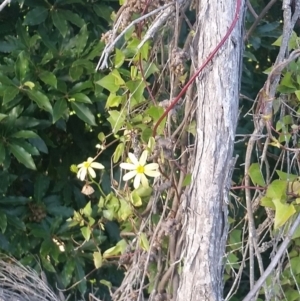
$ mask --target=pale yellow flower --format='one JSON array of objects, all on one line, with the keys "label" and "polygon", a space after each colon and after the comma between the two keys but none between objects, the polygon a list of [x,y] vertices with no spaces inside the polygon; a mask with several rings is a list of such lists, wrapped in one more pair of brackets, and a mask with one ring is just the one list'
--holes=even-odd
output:
[{"label": "pale yellow flower", "polygon": [[94,169],[104,169],[104,166],[100,163],[92,161],[94,160],[94,159],[90,157],[86,161],[76,166],[79,168],[79,169],[77,173],[77,177],[82,181],[84,181],[88,173],[92,178],[95,178],[96,176],[96,171],[95,173]]},{"label": "pale yellow flower", "polygon": [[156,163],[151,163],[146,165],[147,155],[148,151],[143,151],[143,152],[139,160],[136,158],[134,154],[130,153],[128,155],[129,158],[132,163],[121,163],[120,166],[121,168],[127,170],[131,170],[123,176],[123,180],[126,181],[130,180],[130,179],[134,178],[134,180],[133,185],[136,190],[141,184],[145,187],[149,186],[148,180],[145,175],[149,176],[150,177],[156,177],[160,176],[160,172],[158,171],[159,165]]}]

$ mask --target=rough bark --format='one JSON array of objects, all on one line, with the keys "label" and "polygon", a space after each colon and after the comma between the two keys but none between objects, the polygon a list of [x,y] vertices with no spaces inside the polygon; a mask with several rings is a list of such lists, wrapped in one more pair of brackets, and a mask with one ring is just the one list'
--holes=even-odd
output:
[{"label": "rough bark", "polygon": [[[227,213],[226,196],[230,180],[228,175],[232,158],[235,132],[238,115],[238,110],[240,79],[240,73],[242,61],[242,24],[243,8],[239,21],[230,37],[199,78],[197,84],[197,137],[195,151],[195,162],[192,174],[192,183],[187,202],[186,224],[184,267],[181,276],[180,285],[177,296],[177,301],[202,301],[211,300],[218,301],[223,299],[223,257],[228,229],[226,227]],[[197,54],[198,66],[201,64],[226,33],[227,29],[232,21],[236,6],[236,0],[212,0],[198,2],[198,31],[195,37],[194,50]]]}]

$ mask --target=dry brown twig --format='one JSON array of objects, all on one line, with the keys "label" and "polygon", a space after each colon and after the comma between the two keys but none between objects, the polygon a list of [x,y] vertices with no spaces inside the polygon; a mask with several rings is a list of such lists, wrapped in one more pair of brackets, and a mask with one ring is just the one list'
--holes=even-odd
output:
[{"label": "dry brown twig", "polygon": [[2,256],[0,259],[0,300],[3,301],[64,301],[61,299],[51,291],[47,283],[44,282],[34,270],[27,268],[22,265],[17,261],[10,257]]}]

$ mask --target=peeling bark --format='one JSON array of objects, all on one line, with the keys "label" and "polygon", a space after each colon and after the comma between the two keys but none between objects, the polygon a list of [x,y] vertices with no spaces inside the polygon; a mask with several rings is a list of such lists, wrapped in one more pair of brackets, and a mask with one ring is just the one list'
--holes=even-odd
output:
[{"label": "peeling bark", "polygon": [[[243,8],[239,21],[231,35],[209,65],[198,78],[197,87],[197,139],[195,147],[194,168],[192,172],[192,183],[187,202],[185,226],[186,227],[184,264],[176,301],[202,301],[211,300],[218,301],[223,299],[223,258],[228,230],[226,226],[227,216],[227,206],[225,201],[228,188],[230,167],[233,151],[235,130],[238,116],[238,109],[243,37],[242,38]],[[232,21],[236,6],[236,0],[221,1],[217,0],[198,1],[198,29],[194,42],[194,50],[197,54],[198,68],[205,59],[226,33],[227,29]]]}]

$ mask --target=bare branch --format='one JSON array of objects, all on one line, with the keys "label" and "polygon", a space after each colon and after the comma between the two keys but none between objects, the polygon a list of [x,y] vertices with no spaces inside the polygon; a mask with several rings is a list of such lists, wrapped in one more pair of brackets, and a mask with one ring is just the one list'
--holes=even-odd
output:
[{"label": "bare branch", "polygon": [[9,3],[10,5],[11,0],[4,0],[2,4],[0,6],[0,11],[2,11]]},{"label": "bare branch", "polygon": [[262,286],[264,282],[265,282],[267,278],[275,268],[283,254],[286,250],[287,247],[290,242],[295,231],[300,224],[300,215],[298,215],[296,219],[292,225],[286,237],[282,243],[276,254],[272,260],[268,267],[263,274],[258,280],[255,284],[251,290],[247,295],[242,301],[250,301],[255,295]]},{"label": "bare branch", "polygon": [[[270,9],[276,2],[278,0],[271,0],[265,7],[261,12],[252,25],[246,34],[244,38],[244,41],[248,40],[251,35],[262,19]],[[250,2],[249,0],[248,3]],[[248,7],[249,9],[249,6]]]}]

